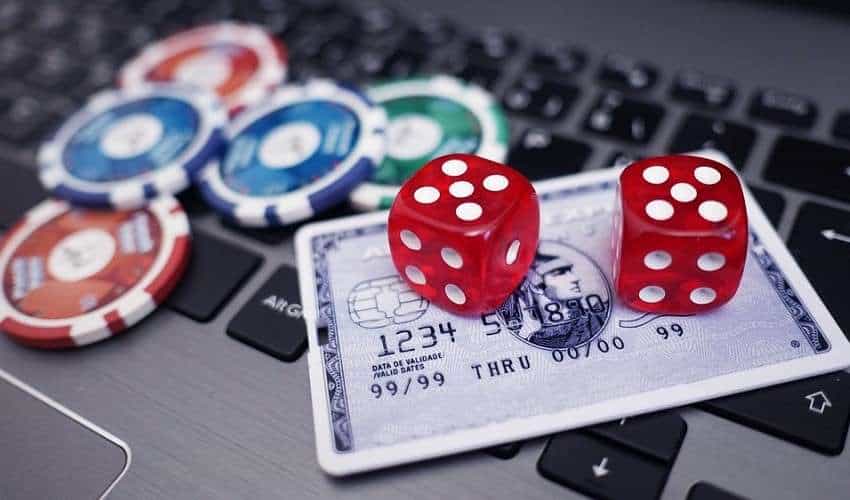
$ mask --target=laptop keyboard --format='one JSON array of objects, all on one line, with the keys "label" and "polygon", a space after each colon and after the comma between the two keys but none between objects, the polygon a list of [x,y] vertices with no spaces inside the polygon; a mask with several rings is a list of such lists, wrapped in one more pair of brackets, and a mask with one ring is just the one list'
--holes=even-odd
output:
[{"label": "laptop keyboard", "polygon": [[[148,42],[191,25],[225,18],[262,24],[287,43],[293,77],[299,80],[319,75],[363,82],[444,70],[494,90],[513,119],[515,135],[508,162],[535,180],[630,162],[655,143],[662,125],[682,114],[666,149],[677,153],[711,146],[725,151],[743,173],[774,225],[785,222],[790,248],[845,331],[850,331],[845,285],[850,279],[850,211],[850,110],[824,114],[813,98],[769,87],[770,81],[752,92],[741,92],[730,75],[710,75],[693,68],[667,68],[623,54],[599,54],[571,45],[546,46],[502,30],[473,31],[426,12],[411,20],[380,4],[359,10],[326,1],[224,0],[176,0],[164,2],[70,1],[6,0],[0,4],[0,160],[0,182],[8,188],[0,202],[0,227],[8,228],[18,216],[44,196],[33,169],[37,143],[94,90],[113,83],[119,65]],[[551,436],[537,466],[541,475],[573,489],[602,497],[657,498],[687,432],[684,420],[674,412],[667,412]],[[826,455],[836,455],[843,449],[850,415],[850,380],[843,372],[700,404],[701,409]],[[198,322],[210,321],[261,265],[262,257],[234,242],[245,236],[273,246],[290,239],[293,229],[257,232],[220,224],[233,238],[220,238],[195,230],[195,254],[184,281],[167,303],[170,308]],[[303,332],[296,331],[282,344],[266,338],[261,298],[268,294],[285,298],[292,269],[280,268],[231,321],[229,335],[286,362],[296,360],[304,350]],[[180,196],[192,219],[211,215],[192,190]],[[691,491],[691,498],[722,498],[728,493],[702,482]],[[752,151],[758,141],[773,140],[763,165],[753,164]],[[738,100],[745,100],[747,124],[723,115]],[[508,460],[520,450],[519,442],[488,450],[494,456]],[[809,130],[827,119],[830,143],[807,136]],[[567,119],[579,124],[573,136],[554,129]],[[603,165],[589,163],[598,148],[609,150]],[[349,214],[345,205],[326,217]],[[808,201],[788,204],[786,194]],[[589,98],[590,107],[576,107],[581,98]]]}]

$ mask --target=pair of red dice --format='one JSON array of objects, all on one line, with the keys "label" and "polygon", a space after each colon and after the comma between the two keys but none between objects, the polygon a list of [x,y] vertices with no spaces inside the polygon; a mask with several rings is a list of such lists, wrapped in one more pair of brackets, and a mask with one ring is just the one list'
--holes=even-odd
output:
[{"label": "pair of red dice", "polygon": [[[528,180],[512,168],[476,156],[459,154],[440,157],[426,164],[402,186],[389,214],[388,235],[394,266],[416,292],[445,309],[463,315],[481,314],[496,309],[519,285],[534,260],[539,237],[540,217],[536,192]],[[741,280],[748,243],[747,215],[741,184],[735,172],[720,163],[695,156],[670,156],[645,159],[631,165],[621,173],[613,231],[614,278],[619,298],[634,309],[659,313],[690,314],[717,307],[733,297]]]}]

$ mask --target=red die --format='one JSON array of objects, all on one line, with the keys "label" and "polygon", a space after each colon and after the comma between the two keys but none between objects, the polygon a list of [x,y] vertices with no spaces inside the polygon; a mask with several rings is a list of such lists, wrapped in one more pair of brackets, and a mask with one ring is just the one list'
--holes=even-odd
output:
[{"label": "red die", "polygon": [[401,188],[390,210],[388,226],[389,244],[394,264],[399,272],[416,292],[445,309],[456,313],[468,315],[491,311],[500,305],[522,280],[534,257],[539,235],[539,207],[536,194],[529,181],[514,169],[474,155],[452,154],[432,160],[415,173]]},{"label": "red die", "polygon": [[719,306],[731,299],[739,286],[746,258],[748,242],[748,222],[742,187],[737,175],[729,168],[715,161],[693,156],[677,155],[644,159],[632,164],[621,173],[615,220],[614,241],[615,250],[614,274],[618,295],[628,305],[636,309],[651,312],[681,314],[695,313]]}]

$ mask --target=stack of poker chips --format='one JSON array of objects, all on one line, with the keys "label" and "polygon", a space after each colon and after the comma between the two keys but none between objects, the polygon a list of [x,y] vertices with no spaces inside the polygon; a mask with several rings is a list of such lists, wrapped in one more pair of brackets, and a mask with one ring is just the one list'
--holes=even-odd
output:
[{"label": "stack of poker chips", "polygon": [[497,102],[485,89],[443,74],[388,81],[365,89],[327,79],[314,79],[300,84],[286,83],[288,64],[286,46],[257,25],[224,22],[183,31],[150,45],[125,64],[117,78],[120,87],[97,92],[44,143],[39,153],[40,179],[53,198],[33,207],[7,235],[0,249],[4,286],[0,304],[0,328],[16,341],[38,348],[62,348],[86,345],[120,333],[155,310],[179,282],[190,257],[190,232],[188,219],[174,196],[194,184],[208,204],[230,223],[247,227],[281,227],[309,219],[345,201],[361,211],[388,208],[402,183],[431,158],[451,153],[471,153],[501,162],[505,160],[508,137],[507,121]]}]

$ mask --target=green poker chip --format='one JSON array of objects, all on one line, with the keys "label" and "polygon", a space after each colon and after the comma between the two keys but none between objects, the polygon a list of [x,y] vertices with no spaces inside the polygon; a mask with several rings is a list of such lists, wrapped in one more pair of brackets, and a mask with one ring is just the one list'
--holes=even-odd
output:
[{"label": "green poker chip", "polygon": [[383,107],[388,117],[388,125],[386,133],[387,147],[385,156],[370,180],[359,185],[350,195],[352,206],[364,211],[389,208],[402,184],[418,169],[432,159],[446,154],[461,153],[473,154],[498,162],[505,160],[509,135],[507,120],[497,100],[483,88],[447,75],[395,80],[370,87],[367,92],[372,100]]}]

